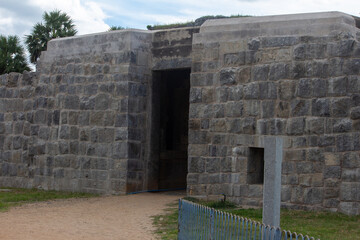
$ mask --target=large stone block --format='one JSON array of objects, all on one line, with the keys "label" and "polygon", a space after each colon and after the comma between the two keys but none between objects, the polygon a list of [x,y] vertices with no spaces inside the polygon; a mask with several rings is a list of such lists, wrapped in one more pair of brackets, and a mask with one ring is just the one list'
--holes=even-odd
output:
[{"label": "large stone block", "polygon": [[213,173],[220,172],[221,160],[221,158],[207,158],[205,159],[206,163],[205,170],[207,173]]},{"label": "large stone block", "polygon": [[360,180],[360,168],[355,168],[353,169],[342,169],[342,173],[341,178],[343,181],[350,182],[359,182]]},{"label": "large stone block", "polygon": [[247,99],[258,99],[259,97],[260,88],[259,90],[259,84],[255,82],[256,83],[250,83],[246,85],[245,84],[244,91],[244,98]]},{"label": "large stone block", "polygon": [[67,109],[79,109],[80,107],[80,100],[78,96],[74,95],[67,95],[69,96],[65,96],[64,108]]},{"label": "large stone block", "polygon": [[308,100],[301,100],[295,99],[291,101],[291,115],[294,117],[305,116],[309,115],[310,111],[310,101]]},{"label": "large stone block", "polygon": [[351,119],[355,120],[360,119],[360,106],[358,106],[351,109]]},{"label": "large stone block", "polygon": [[201,102],[202,100],[202,92],[201,88],[191,88],[190,91],[190,103],[194,103]]},{"label": "large stone block", "polygon": [[275,107],[275,101],[262,101],[261,104],[261,117],[264,118],[272,118],[274,117]]},{"label": "large stone block", "polygon": [[351,99],[349,98],[338,98],[336,99],[335,99],[331,102],[332,114],[333,117],[348,117],[349,115],[349,110],[351,106]]},{"label": "large stone block", "polygon": [[352,128],[352,121],[350,119],[346,118],[342,118],[338,119],[334,119],[333,124],[333,132],[336,133],[350,132]]},{"label": "large stone block", "polygon": [[351,183],[343,182],[340,187],[340,199],[346,201],[360,201],[360,183],[354,182],[355,183]]},{"label": "large stone block", "polygon": [[225,106],[225,115],[228,117],[239,117],[243,116],[244,109],[243,102],[228,102]]},{"label": "large stone block", "polygon": [[342,166],[345,168],[349,168],[353,169],[356,168],[360,168],[360,154],[357,152],[348,152],[343,155],[342,162]]},{"label": "large stone block", "polygon": [[226,120],[224,119],[212,119],[211,121],[210,119],[210,124],[209,128],[211,132],[225,132],[227,131],[227,127]]},{"label": "large stone block", "polygon": [[242,52],[234,53],[228,53],[224,55],[224,62],[225,66],[240,66],[245,64],[246,62],[246,52],[244,51],[240,51]]},{"label": "large stone block", "polygon": [[334,57],[344,57],[351,56],[352,53],[354,49],[355,44],[355,40],[353,39],[345,39],[338,42],[328,44],[328,50],[327,52],[329,56]]},{"label": "large stone block", "polygon": [[323,199],[323,189],[321,188],[306,188],[304,192],[304,203],[307,204],[318,204],[322,203]]},{"label": "large stone block", "polygon": [[330,116],[330,100],[325,98],[319,98],[317,99],[313,99],[312,102],[312,114],[313,116],[328,117]]},{"label": "large stone block", "polygon": [[235,86],[228,88],[228,100],[231,101],[241,101],[243,97],[243,87],[242,85],[238,85],[236,86]]},{"label": "large stone block", "polygon": [[259,84],[259,98],[262,99],[277,99],[277,84],[272,82],[262,82],[260,83]]},{"label": "large stone block", "polygon": [[327,85],[328,87],[327,94],[331,96],[345,96],[348,88],[348,78],[346,77],[340,77],[336,78],[330,78]]},{"label": "large stone block", "polygon": [[292,135],[302,135],[304,133],[305,125],[305,118],[292,118],[287,121],[287,125],[286,130],[287,128],[287,134]]},{"label": "large stone block", "polygon": [[325,128],[325,122],[323,118],[306,118],[306,131],[310,134],[324,134]]},{"label": "large stone block", "polygon": [[117,159],[124,159],[128,157],[128,144],[125,142],[117,142],[113,144],[113,151],[112,158]]},{"label": "large stone block", "polygon": [[337,136],[336,137],[336,147],[337,151],[341,152],[348,151],[352,151],[354,149],[353,140],[352,136],[349,134],[342,134]]},{"label": "large stone block", "polygon": [[340,179],[341,175],[341,171],[342,171],[340,166],[326,166],[324,170],[324,178],[335,178]]},{"label": "large stone block", "polygon": [[350,215],[359,215],[360,213],[360,204],[357,202],[340,202],[339,207],[340,212]]},{"label": "large stone block", "polygon": [[252,81],[266,81],[268,80],[269,72],[269,65],[256,65],[258,66],[254,66],[251,71],[251,77]]},{"label": "large stone block", "polygon": [[313,43],[309,44],[301,44],[297,45],[294,49],[294,56],[295,60],[301,60],[314,59],[323,58],[326,56],[327,44],[321,43]]},{"label": "large stone block", "polygon": [[313,97],[311,96],[313,95],[312,80],[310,79],[300,79],[298,85],[296,92],[298,97],[305,98]]},{"label": "large stone block", "polygon": [[283,79],[288,79],[290,76],[290,66],[289,64],[281,63],[276,63],[278,64],[274,64],[270,65],[269,76],[269,80],[274,81],[280,80]]},{"label": "large stone block", "polygon": [[267,126],[268,128],[267,132],[271,134],[272,135],[283,135],[285,134],[286,124],[286,120],[282,119],[274,118],[276,119],[271,119],[270,124]]},{"label": "large stone block", "polygon": [[101,93],[103,94],[98,94],[95,98],[95,110],[105,110],[109,108],[111,99],[110,98],[108,94],[105,94]]},{"label": "large stone block", "polygon": [[296,87],[295,81],[284,80],[279,82],[279,96],[281,100],[290,100],[295,97]]},{"label": "large stone block", "polygon": [[220,71],[220,84],[223,85],[232,85],[236,83],[236,68],[225,68]]},{"label": "large stone block", "polygon": [[189,173],[204,173],[205,171],[205,166],[206,160],[204,158],[200,157],[189,157],[188,161],[190,162],[188,163],[189,169]]}]

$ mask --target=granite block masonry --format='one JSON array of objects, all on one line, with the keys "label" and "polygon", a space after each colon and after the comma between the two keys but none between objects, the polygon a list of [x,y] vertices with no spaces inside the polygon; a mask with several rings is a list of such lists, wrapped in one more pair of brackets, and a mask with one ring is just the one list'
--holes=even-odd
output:
[{"label": "granite block masonry", "polygon": [[136,191],[185,187],[189,196],[211,199],[225,193],[229,199],[245,206],[262,206],[264,175],[264,154],[263,143],[266,136],[282,137],[284,146],[281,179],[282,187],[281,194],[282,208],[340,211],[349,214],[360,214],[360,22],[358,18],[339,12],[320,13],[210,20],[200,27],[152,31],[124,30],[53,40],[49,42],[47,51],[42,53],[36,73],[10,74],[0,76],[0,187],[34,187],[59,190],[122,194]]}]

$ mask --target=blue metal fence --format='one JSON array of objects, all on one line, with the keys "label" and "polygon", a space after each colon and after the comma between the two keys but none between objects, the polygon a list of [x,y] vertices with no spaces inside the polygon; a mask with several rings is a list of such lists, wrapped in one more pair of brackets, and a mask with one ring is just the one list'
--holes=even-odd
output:
[{"label": "blue metal fence", "polygon": [[178,221],[179,227],[178,239],[183,240],[241,240],[316,240],[312,237],[304,236],[301,234],[294,233],[265,225],[248,219],[220,211],[181,199],[179,201],[179,217]]}]

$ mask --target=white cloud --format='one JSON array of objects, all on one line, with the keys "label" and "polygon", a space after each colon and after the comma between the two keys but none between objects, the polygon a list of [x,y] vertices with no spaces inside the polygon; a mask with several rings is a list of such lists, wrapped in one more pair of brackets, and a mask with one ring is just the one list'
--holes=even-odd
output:
[{"label": "white cloud", "polygon": [[104,13],[99,4],[93,1],[69,0],[54,0],[50,1],[46,0],[31,0],[32,4],[39,7],[44,11],[51,11],[57,9],[62,11],[68,14],[74,21],[79,34],[83,34],[100,32],[108,30],[109,26],[104,21],[108,16]]}]

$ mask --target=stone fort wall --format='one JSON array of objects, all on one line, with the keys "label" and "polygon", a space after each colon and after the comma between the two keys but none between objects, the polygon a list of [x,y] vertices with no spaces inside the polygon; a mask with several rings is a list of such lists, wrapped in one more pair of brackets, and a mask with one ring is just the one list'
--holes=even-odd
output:
[{"label": "stone fort wall", "polygon": [[209,198],[224,194],[237,203],[250,206],[262,206],[263,180],[257,175],[262,174],[257,165],[263,144],[263,135],[283,136],[284,148],[282,168],[282,206],[297,209],[325,209],[345,212],[349,214],[360,214],[360,133],[359,129],[360,95],[360,31],[355,27],[356,23],[352,17],[336,13],[316,15],[305,15],[292,15],[281,17],[250,18],[243,20],[208,21],[201,28],[200,33],[194,36],[190,99],[188,192],[192,194]]},{"label": "stone fort wall", "polygon": [[54,40],[49,43],[47,51],[43,53],[36,73],[10,74],[0,76],[0,186],[37,188],[104,193],[125,193],[156,188],[154,181],[158,173],[156,151],[152,135],[156,132],[154,110],[154,79],[159,71],[191,68],[190,80],[187,190],[189,195],[211,199],[225,193],[230,200],[249,206],[262,206],[261,161],[264,135],[282,136],[285,144],[282,172],[282,206],[297,209],[325,209],[360,215],[360,36],[357,19],[343,13],[321,13],[237,19],[210,20],[199,28],[191,28],[156,31],[126,30]]}]

